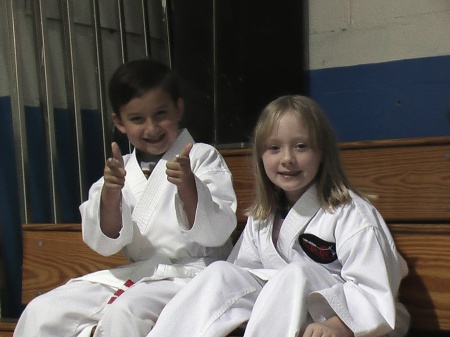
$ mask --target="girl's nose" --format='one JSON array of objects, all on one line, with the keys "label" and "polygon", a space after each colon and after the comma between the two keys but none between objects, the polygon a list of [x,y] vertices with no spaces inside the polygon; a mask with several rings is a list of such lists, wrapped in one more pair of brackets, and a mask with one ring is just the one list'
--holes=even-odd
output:
[{"label": "girl's nose", "polygon": [[294,157],[292,151],[289,149],[284,149],[282,153],[282,164],[286,165],[290,165],[294,163]]}]

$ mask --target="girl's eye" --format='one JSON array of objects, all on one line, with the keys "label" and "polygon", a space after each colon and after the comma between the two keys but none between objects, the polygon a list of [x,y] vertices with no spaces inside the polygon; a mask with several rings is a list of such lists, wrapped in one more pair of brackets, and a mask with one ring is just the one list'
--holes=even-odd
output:
[{"label": "girl's eye", "polygon": [[303,143],[299,143],[298,145],[297,143],[295,147],[298,149],[303,149],[307,148],[307,144]]},{"label": "girl's eye", "polygon": [[279,146],[275,145],[269,145],[268,148],[268,150],[272,151],[276,151],[279,150]]}]

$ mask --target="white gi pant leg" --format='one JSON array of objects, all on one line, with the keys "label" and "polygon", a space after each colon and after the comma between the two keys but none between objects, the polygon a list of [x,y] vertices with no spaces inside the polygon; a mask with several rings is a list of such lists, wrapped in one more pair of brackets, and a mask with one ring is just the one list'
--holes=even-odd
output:
[{"label": "white gi pant leg", "polygon": [[[340,282],[318,264],[299,261],[291,263],[281,270],[267,282],[261,291],[256,301],[244,335],[246,337],[274,336],[293,337],[298,336],[301,331],[303,333],[307,325],[312,322],[312,317],[308,314],[307,299],[311,292],[330,287]],[[329,314],[328,308],[324,308],[325,312]]]},{"label": "white gi pant leg", "polygon": [[119,296],[113,303],[107,305],[104,310],[103,315],[99,322],[94,335],[96,337],[102,336],[111,337],[124,337],[131,336],[135,337],[146,336],[151,330],[164,306],[191,280],[187,279],[163,280],[136,283]]},{"label": "white gi pant leg", "polygon": [[14,333],[14,337],[47,337],[62,336],[69,337],[78,336],[82,331],[90,330],[98,321],[100,312],[108,298],[111,296],[114,290],[107,286],[86,281],[75,281],[63,285],[37,297],[30,302],[26,307],[19,320]]},{"label": "white gi pant leg", "polygon": [[217,337],[226,336],[235,329],[248,320],[255,301],[262,286],[252,275],[243,269],[227,262],[217,261],[210,265],[199,274],[169,302],[162,312],[153,330],[149,333],[147,337],[178,337],[183,336],[202,337]]}]

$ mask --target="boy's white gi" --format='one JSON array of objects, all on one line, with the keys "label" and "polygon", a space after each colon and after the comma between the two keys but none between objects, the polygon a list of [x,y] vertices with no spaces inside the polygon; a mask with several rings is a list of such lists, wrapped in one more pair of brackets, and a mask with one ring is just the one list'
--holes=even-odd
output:
[{"label": "boy's white gi", "polygon": [[304,331],[308,323],[322,321],[336,315],[358,336],[405,336],[409,323],[409,315],[403,305],[396,301],[400,282],[407,273],[407,265],[396,249],[391,235],[383,219],[374,207],[352,192],[352,202],[337,208],[334,212],[328,212],[321,208],[317,198],[316,186],[311,186],[290,210],[282,225],[276,249],[272,239],[273,217],[262,222],[249,218],[243,234],[229,258],[233,264],[226,262],[216,262],[203,271],[168,304],[161,314],[156,325],[148,336],[205,336],[216,337],[225,336],[248,320],[245,336],[274,336],[293,337]]},{"label": "boy's white gi", "polygon": [[[236,198],[232,185],[231,174],[224,160],[214,147],[204,144],[195,144],[189,154],[192,170],[195,175],[198,197],[198,202],[194,226],[189,231],[182,203],[177,194],[177,187],[168,181],[165,173],[167,161],[173,159],[189,143],[195,142],[185,129],[172,146],[159,161],[147,181],[134,153],[124,156],[126,179],[122,194],[122,228],[118,239],[111,239],[101,232],[99,215],[101,190],[103,186],[103,178],[93,184],[89,192],[89,199],[81,205],[83,239],[91,248],[103,255],[111,255],[121,250],[133,263],[114,269],[99,271],[70,281],[65,285],[38,297],[29,304],[20,319],[14,336],[32,337],[59,336],[84,336],[89,334],[93,326],[99,322],[95,336],[145,336],[151,328],[163,307],[190,279],[211,262],[226,258],[231,250],[230,236],[236,225]],[[125,291],[110,304],[106,304],[119,288]]]}]

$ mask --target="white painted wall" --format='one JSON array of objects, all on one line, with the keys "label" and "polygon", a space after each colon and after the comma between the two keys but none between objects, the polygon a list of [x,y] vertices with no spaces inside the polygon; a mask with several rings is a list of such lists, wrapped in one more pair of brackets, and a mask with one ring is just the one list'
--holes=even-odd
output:
[{"label": "white painted wall", "polygon": [[450,55],[450,0],[309,0],[309,70],[363,64],[376,63],[406,59]]}]

